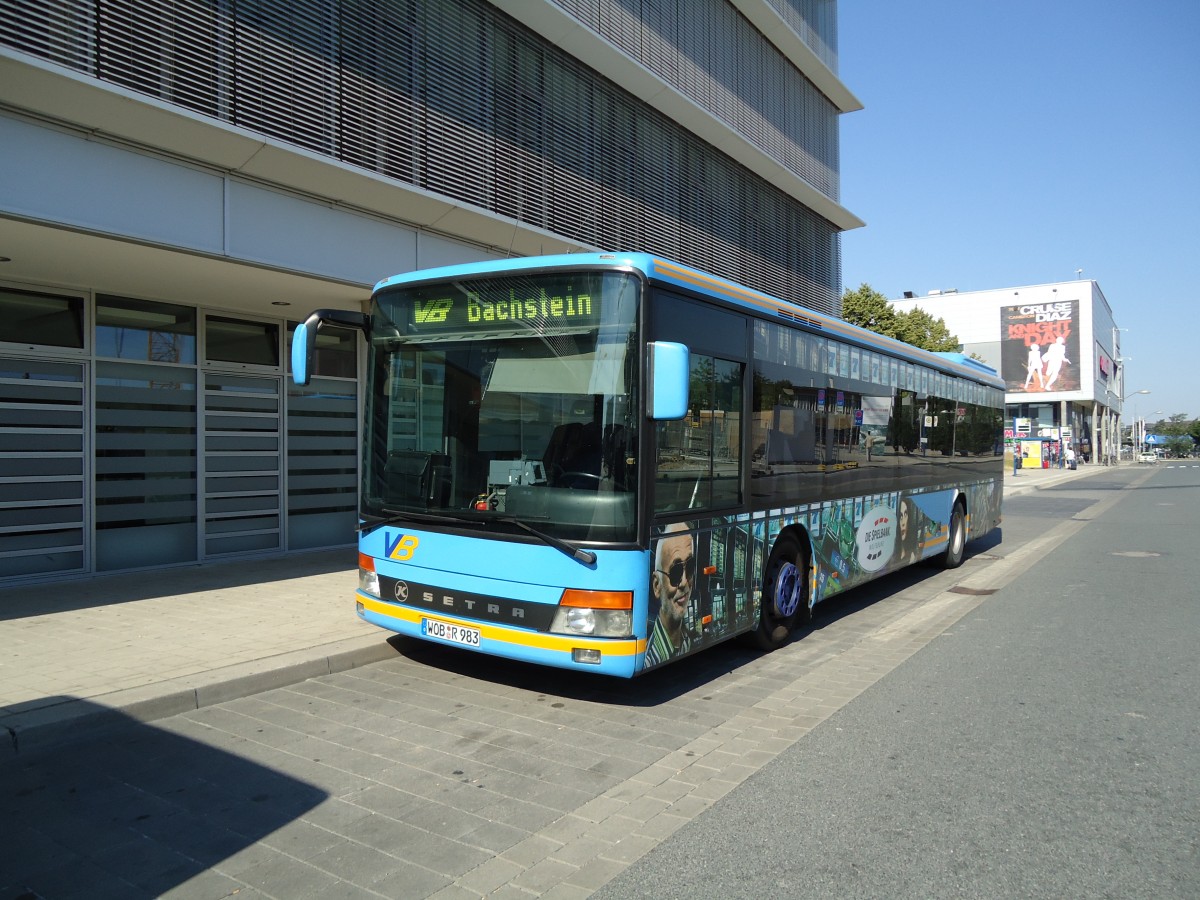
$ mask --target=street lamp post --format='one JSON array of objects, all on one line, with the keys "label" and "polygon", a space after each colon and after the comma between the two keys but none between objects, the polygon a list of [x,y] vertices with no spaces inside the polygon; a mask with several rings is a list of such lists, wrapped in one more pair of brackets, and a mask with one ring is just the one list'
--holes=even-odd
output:
[{"label": "street lamp post", "polygon": [[[1138,451],[1141,452],[1144,448],[1146,441],[1146,421],[1144,417],[1140,417],[1140,441],[1138,447]],[[1158,410],[1149,414],[1155,416],[1162,415],[1164,411]]]},{"label": "street lamp post", "polygon": [[[1137,395],[1149,394],[1152,392],[1146,389],[1134,391],[1120,397],[1122,404],[1129,397]],[[1140,452],[1141,442],[1135,442],[1132,451],[1134,457],[1133,461],[1137,462],[1136,455]],[[1137,427],[1136,404],[1135,400],[1135,407],[1134,426]],[[1142,426],[1144,441],[1144,422]],[[1133,432],[1131,429],[1131,440],[1133,436]]]},{"label": "street lamp post", "polygon": [[[1119,347],[1119,332],[1126,332],[1130,329],[1111,326],[1112,334],[1112,357],[1115,364],[1116,395],[1121,397],[1123,403],[1124,398],[1121,394],[1124,390],[1124,364],[1129,358],[1122,356]],[[1113,454],[1113,464],[1119,463],[1120,458],[1121,428],[1122,407],[1114,412],[1110,409],[1108,418],[1110,426],[1110,442],[1115,443],[1115,454]]]}]

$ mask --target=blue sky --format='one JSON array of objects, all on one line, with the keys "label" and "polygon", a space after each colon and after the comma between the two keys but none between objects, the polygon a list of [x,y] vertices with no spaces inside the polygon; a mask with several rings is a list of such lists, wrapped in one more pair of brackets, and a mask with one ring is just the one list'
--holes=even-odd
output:
[{"label": "blue sky", "polygon": [[1126,389],[1152,392],[1126,401],[1125,415],[1200,417],[1200,375],[1193,366],[1200,342],[1200,0],[1153,0],[1143,3],[1072,0],[922,0],[916,3],[846,0],[839,3],[839,75],[866,107],[841,118],[842,203],[868,224],[843,235],[843,283],[849,289],[864,283],[892,298],[937,289],[979,290],[1074,280],[1078,269],[1099,285],[1113,310],[1127,362]]}]

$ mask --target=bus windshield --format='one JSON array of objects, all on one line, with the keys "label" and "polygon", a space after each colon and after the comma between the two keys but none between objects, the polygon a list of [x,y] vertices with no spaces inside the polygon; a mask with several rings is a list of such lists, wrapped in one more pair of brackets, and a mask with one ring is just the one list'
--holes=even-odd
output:
[{"label": "bus windshield", "polygon": [[558,539],[625,543],[636,538],[638,352],[637,317],[641,279],[619,271],[586,271],[526,273],[381,288],[373,299],[370,322],[362,512],[365,522],[418,513],[423,523],[441,515],[453,528],[476,522],[502,532],[523,533],[518,521]]}]

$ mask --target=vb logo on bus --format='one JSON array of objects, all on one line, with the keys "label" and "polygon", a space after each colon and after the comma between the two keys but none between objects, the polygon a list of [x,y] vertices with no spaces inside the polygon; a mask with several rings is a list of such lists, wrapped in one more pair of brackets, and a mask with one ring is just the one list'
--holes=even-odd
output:
[{"label": "vb logo on bus", "polygon": [[414,535],[406,535],[398,532],[394,537],[391,533],[384,533],[385,554],[388,558],[399,561],[406,561],[411,559],[419,543],[419,538]]}]

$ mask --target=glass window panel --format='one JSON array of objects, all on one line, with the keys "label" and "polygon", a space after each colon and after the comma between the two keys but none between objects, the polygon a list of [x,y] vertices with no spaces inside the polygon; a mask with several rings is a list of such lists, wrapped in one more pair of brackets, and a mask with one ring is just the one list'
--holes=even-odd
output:
[{"label": "glass window panel", "polygon": [[[275,515],[241,516],[231,515],[224,517],[218,515],[209,519],[205,526],[209,552],[229,552],[235,549],[252,550],[277,547],[278,542],[279,517]],[[227,541],[221,542],[214,540],[228,537],[238,535],[240,546],[235,546]],[[253,538],[264,536],[268,539],[265,542]],[[218,545],[222,549],[214,549]]]},{"label": "glass window panel", "polygon": [[[204,378],[204,450],[206,477],[203,484],[205,555],[279,547],[279,491],[282,479],[280,454],[282,441],[279,432],[281,422],[280,395],[281,379],[277,376],[255,376],[209,373]],[[213,536],[231,536],[215,540]]]},{"label": "glass window panel", "polygon": [[225,536],[219,535],[209,536],[206,542],[206,554],[211,557],[226,554],[244,553],[262,550],[268,551],[277,549],[279,541],[277,528],[270,528],[262,532]]},{"label": "glass window panel", "polygon": [[8,549],[7,538],[0,536],[0,578],[13,578],[46,574],[60,575],[83,570],[83,559],[81,531],[75,530],[58,534],[44,536],[45,540],[57,540],[60,536],[63,540],[74,541],[73,545],[60,552],[39,547],[36,553],[29,555],[18,554],[10,556],[4,555]]},{"label": "glass window panel", "polygon": [[277,507],[277,496],[273,493],[261,494],[241,495],[237,494],[218,496],[206,499],[206,513],[213,518],[232,513],[240,514],[275,515]]},{"label": "glass window panel", "polygon": [[82,297],[0,288],[0,341],[25,344],[81,349],[84,345],[84,301]]},{"label": "glass window panel", "polygon": [[196,312],[194,308],[102,295],[97,297],[96,312],[96,356],[167,363],[195,364],[196,360]]},{"label": "glass window panel", "polygon": [[194,369],[101,361],[96,368],[96,569],[106,571],[192,561],[197,557],[196,493],[197,489],[197,395]]},{"label": "glass window panel", "polygon": [[210,361],[277,367],[280,363],[279,337],[280,331],[278,323],[255,322],[209,315],[206,320],[206,359]]},{"label": "glass window panel", "polygon": [[310,385],[302,387],[289,382],[287,402],[288,443],[287,522],[289,549],[348,544],[352,540],[357,519],[358,455],[356,384],[347,382],[337,382],[315,377]]},{"label": "glass window panel", "polygon": [[809,350],[808,367],[811,371],[818,373],[822,371],[822,361],[824,357],[825,349],[825,343],[824,339],[816,337],[811,337],[808,343]]},{"label": "glass window panel", "polygon": [[690,509],[714,508],[735,505],[741,501],[740,478],[742,364],[693,353],[690,357],[690,409],[684,420],[659,423],[657,434],[657,463],[655,493],[655,512],[660,513]]},{"label": "glass window panel", "polygon": [[0,494],[0,577],[42,574],[60,575],[82,569],[83,527],[85,515],[84,466],[84,366],[80,363],[0,359]]}]

